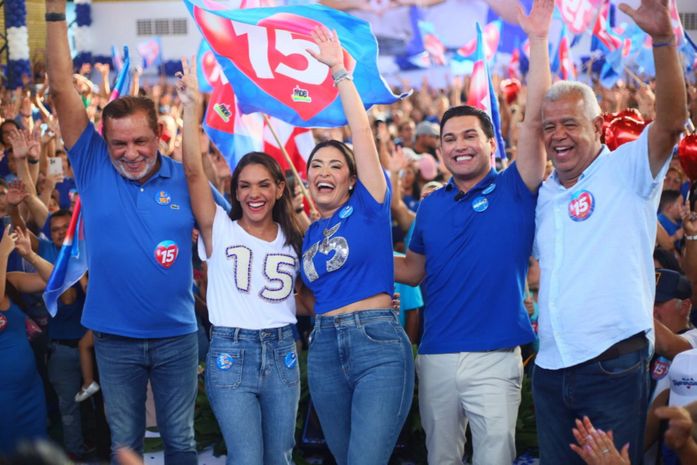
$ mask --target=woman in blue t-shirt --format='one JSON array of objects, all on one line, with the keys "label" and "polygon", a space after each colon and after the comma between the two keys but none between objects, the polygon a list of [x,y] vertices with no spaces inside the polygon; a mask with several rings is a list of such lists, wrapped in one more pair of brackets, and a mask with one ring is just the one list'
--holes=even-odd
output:
[{"label": "woman in blue t-shirt", "polygon": [[322,27],[312,32],[313,39],[319,47],[319,52],[310,51],[314,57],[330,68],[352,134],[353,150],[337,140],[317,144],[308,159],[307,170],[310,192],[321,217],[310,226],[305,236],[301,270],[304,283],[314,293],[316,321],[310,340],[308,375],[310,391],[327,442],[338,464],[382,465],[388,462],[412,400],[414,372],[411,346],[392,308],[393,269],[390,210],[390,192],[380,164],[368,117],[350,74],[346,69],[342,49],[335,32]]}]

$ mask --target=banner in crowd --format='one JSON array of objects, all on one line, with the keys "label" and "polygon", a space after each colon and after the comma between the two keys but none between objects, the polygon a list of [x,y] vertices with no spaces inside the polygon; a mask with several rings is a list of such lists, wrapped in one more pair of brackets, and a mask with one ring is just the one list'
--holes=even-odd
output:
[{"label": "banner in crowd", "polygon": [[308,53],[307,49],[319,50],[309,34],[316,26],[323,25],[336,31],[344,49],[344,65],[352,75],[366,107],[382,103],[387,104],[397,101],[399,96],[393,94],[378,72],[376,42],[367,23],[344,13],[319,5],[300,5],[270,8],[236,9],[230,10],[209,1],[185,0],[187,6],[236,93],[238,106],[243,113],[264,112],[297,126],[308,127],[330,127],[344,125],[346,121],[331,74],[327,66],[317,61]]}]

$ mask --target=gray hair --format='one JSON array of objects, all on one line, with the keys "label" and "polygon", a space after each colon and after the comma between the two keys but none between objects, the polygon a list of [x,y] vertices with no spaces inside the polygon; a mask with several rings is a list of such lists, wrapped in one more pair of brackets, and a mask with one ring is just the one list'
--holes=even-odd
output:
[{"label": "gray hair", "polygon": [[543,100],[546,102],[554,102],[570,94],[574,94],[582,98],[584,106],[584,113],[591,121],[602,113],[594,92],[591,87],[586,84],[575,81],[558,81],[551,86],[547,91]]}]

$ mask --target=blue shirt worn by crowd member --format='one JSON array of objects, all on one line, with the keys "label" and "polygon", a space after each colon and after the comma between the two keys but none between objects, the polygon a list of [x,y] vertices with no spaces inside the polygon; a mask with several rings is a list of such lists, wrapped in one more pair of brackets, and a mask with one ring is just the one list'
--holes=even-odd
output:
[{"label": "blue shirt worn by crowd member", "polygon": [[301,273],[304,282],[315,295],[315,313],[322,314],[381,293],[392,295],[394,279],[390,210],[390,192],[389,187],[382,203],[376,201],[359,180],[355,184],[354,192],[346,203],[336,210],[332,217],[319,219],[310,226],[304,237]]},{"label": "blue shirt worn by crowd member", "polygon": [[157,172],[143,184],[124,178],[112,165],[104,139],[97,133],[93,125],[89,124],[73,147],[68,151],[82,203],[90,282],[83,314],[82,325],[97,331],[134,338],[154,338],[173,337],[197,331],[192,290],[192,231],[194,224],[183,166],[169,158],[158,154],[160,166]]},{"label": "blue shirt worn by crowd member", "polygon": [[523,182],[516,165],[512,165],[500,174],[491,169],[486,177],[466,193],[459,192],[452,179],[445,187],[435,191],[422,201],[415,222],[415,229],[410,245],[412,251],[425,256],[425,276],[422,287],[427,298],[424,313],[424,330],[419,354],[436,354],[485,351],[513,347],[531,342],[534,338],[528,315],[523,305],[526,274],[533,241],[536,197]]}]

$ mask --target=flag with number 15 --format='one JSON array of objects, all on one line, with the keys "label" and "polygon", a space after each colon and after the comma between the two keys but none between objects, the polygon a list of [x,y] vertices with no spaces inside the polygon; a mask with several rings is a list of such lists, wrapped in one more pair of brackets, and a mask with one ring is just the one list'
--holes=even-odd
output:
[{"label": "flag with number 15", "polygon": [[333,9],[318,4],[245,9],[232,9],[207,0],[184,0],[203,36],[210,46],[236,94],[240,110],[244,113],[263,112],[300,127],[331,127],[345,125],[346,121],[329,68],[312,57],[306,49],[318,50],[309,33],[320,24],[336,31],[344,49],[344,64],[353,77],[366,108],[376,104],[390,104],[402,97],[393,94],[379,73],[377,66],[377,43],[367,22]]}]

